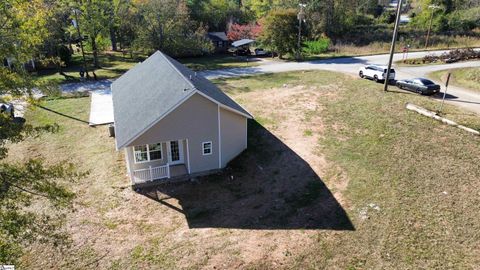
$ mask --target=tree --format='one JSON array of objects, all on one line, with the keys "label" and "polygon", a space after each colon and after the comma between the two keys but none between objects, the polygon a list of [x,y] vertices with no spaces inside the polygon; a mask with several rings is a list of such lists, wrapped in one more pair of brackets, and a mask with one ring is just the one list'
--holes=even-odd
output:
[{"label": "tree", "polygon": [[243,25],[239,24],[232,24],[229,28],[228,33],[227,31],[227,36],[229,40],[251,39],[255,39],[260,35],[262,31],[262,27],[259,24],[255,23],[250,23],[252,24],[247,24]]},{"label": "tree", "polygon": [[262,22],[263,31],[260,37],[260,41],[266,47],[278,53],[280,58],[287,53],[294,53],[297,49],[298,28],[297,13],[296,9],[279,9],[270,11]]},{"label": "tree", "polygon": [[269,11],[280,8],[294,8],[298,7],[298,5],[299,1],[285,0],[245,0],[243,4],[248,8],[253,11],[257,18],[261,18],[265,16]]},{"label": "tree", "polygon": [[185,1],[169,0],[151,0],[139,5],[138,6],[140,19],[136,29],[135,47],[140,49],[145,49],[150,52],[156,50],[161,50],[172,56],[188,56],[201,55],[205,53],[209,53],[213,48],[211,43],[206,38],[206,29],[190,19],[189,10]]},{"label": "tree", "polygon": [[139,13],[138,9],[131,0],[126,0],[124,1],[119,1],[116,11],[116,20],[115,33],[116,39],[119,43],[121,50],[132,46],[136,37],[136,28],[139,23]]},{"label": "tree", "polygon": [[[74,20],[78,19],[77,25],[80,25],[82,30],[82,34],[88,36],[88,44],[92,50],[94,67],[99,68],[100,66],[98,55],[100,49],[98,45],[100,44],[104,44],[103,40],[110,35],[110,29],[113,22],[112,18],[113,10],[113,4],[111,0],[69,0],[69,6],[72,8],[77,10],[77,17],[72,11],[71,19]],[[74,32],[73,28],[71,32]]]},{"label": "tree", "polygon": [[188,6],[191,11],[193,20],[201,23],[208,27],[209,31],[225,31],[229,28],[227,26],[232,23],[245,23],[251,21],[253,18],[248,10],[242,7],[238,0],[188,0]]},{"label": "tree", "polygon": [[[23,163],[19,161],[14,163],[4,161],[8,155],[7,143],[17,143],[30,136],[35,136],[42,132],[55,132],[59,127],[55,125],[35,128],[0,113],[0,242],[0,265],[16,263],[22,251],[22,246],[35,241],[58,243],[65,239],[65,235],[58,232],[58,228],[62,225],[64,210],[70,207],[74,194],[66,189],[58,180],[75,180],[83,174],[75,172],[73,165],[69,164],[65,165],[61,164],[45,165],[42,159],[31,158]],[[46,21],[49,17],[50,9],[49,3],[42,0],[5,0],[0,3],[0,60],[8,56],[16,60],[13,69],[0,66],[0,96],[9,95],[15,97],[32,97],[32,89],[45,89],[43,85],[31,79],[24,69],[22,63],[38,54],[38,47],[43,43],[46,36]],[[53,211],[46,211],[42,213],[35,212],[29,208],[34,204],[41,204],[45,209],[52,208]]]}]

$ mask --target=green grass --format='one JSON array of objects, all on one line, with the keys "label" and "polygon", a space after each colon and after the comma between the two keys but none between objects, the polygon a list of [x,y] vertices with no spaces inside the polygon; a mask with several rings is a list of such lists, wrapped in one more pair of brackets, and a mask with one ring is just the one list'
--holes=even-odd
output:
[{"label": "green grass", "polygon": [[447,74],[451,72],[450,84],[461,87],[480,92],[480,67],[472,67],[470,68],[461,68],[438,71],[429,74],[432,78],[445,82]]},{"label": "green grass", "polygon": [[[116,78],[120,76],[145,58],[144,56],[135,55],[132,59],[130,55],[123,55],[118,52],[111,52],[107,53],[103,53],[99,55],[99,61],[101,68],[92,69],[93,57],[91,53],[86,54],[87,67],[90,73],[90,76],[93,76],[91,72],[93,69],[98,79],[109,79]],[[36,79],[39,80],[61,83],[79,81],[81,78],[79,72],[83,66],[83,59],[80,53],[72,55],[72,60],[70,64],[62,69],[66,76],[59,74],[56,69],[38,71]]]},{"label": "green grass", "polygon": [[305,130],[304,131],[304,136],[312,136],[313,135],[313,131],[309,129]]},{"label": "green grass", "polygon": [[[439,103],[426,97],[400,92],[383,92],[380,84],[326,71],[305,71],[216,80],[220,87],[254,114],[259,123],[266,126],[279,126],[272,133],[285,143],[294,145],[299,140],[309,140],[308,148],[318,156],[309,156],[306,164],[301,153],[284,147],[273,149],[263,140],[262,125],[250,125],[249,150],[223,175],[210,177],[209,181],[185,185],[188,192],[178,199],[168,198],[162,201],[181,208],[186,213],[180,213],[158,202],[119,187],[127,185],[123,153],[115,151],[113,138],[109,138],[106,127],[91,128],[83,121],[88,119],[89,98],[79,98],[48,100],[41,104],[52,111],[36,108],[26,113],[27,122],[36,125],[59,123],[59,133],[47,134],[12,145],[10,151],[15,154],[15,161],[34,156],[44,158],[50,162],[70,161],[91,172],[85,179],[69,184],[76,193],[77,210],[68,216],[68,230],[79,242],[62,250],[34,244],[22,258],[23,269],[41,265],[47,268],[70,268],[83,269],[94,264],[98,268],[127,269],[150,268],[216,268],[363,269],[473,269],[479,264],[480,230],[478,191],[480,187],[480,138],[406,110],[405,103],[411,102],[434,110]],[[297,224],[314,219],[316,213],[328,210],[332,201],[318,203],[326,194],[318,179],[314,182],[298,168],[312,166],[327,159],[318,175],[341,204],[354,226],[354,231],[318,229],[281,228],[286,224]],[[204,222],[211,224],[241,220],[245,215],[248,222],[274,221],[281,229],[254,229],[223,226],[193,226]],[[447,105],[445,117],[480,130],[478,116]],[[293,140],[281,139],[296,129],[282,126],[286,120],[296,125],[300,135]],[[308,130],[312,131],[311,136],[301,136]],[[295,156],[294,162],[284,158]]]}]

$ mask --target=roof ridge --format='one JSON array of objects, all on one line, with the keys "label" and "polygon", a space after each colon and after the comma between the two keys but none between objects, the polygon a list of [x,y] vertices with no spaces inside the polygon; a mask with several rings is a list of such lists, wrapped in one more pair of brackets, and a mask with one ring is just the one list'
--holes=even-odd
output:
[{"label": "roof ridge", "polygon": [[193,90],[197,90],[197,89],[193,83],[192,83],[190,79],[185,76],[168,58],[165,54],[158,50],[157,51],[177,73],[181,75],[181,77],[183,77],[193,89]]}]

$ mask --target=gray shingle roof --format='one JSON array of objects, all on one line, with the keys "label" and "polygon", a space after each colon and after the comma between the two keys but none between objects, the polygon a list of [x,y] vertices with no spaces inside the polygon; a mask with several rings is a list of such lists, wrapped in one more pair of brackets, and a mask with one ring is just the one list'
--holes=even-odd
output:
[{"label": "gray shingle roof", "polygon": [[155,123],[169,113],[171,109],[182,103],[195,91],[200,92],[222,105],[248,117],[251,117],[249,113],[208,80],[192,71],[180,63],[159,51],[158,51],[141,63],[138,64],[120,77],[111,85],[112,91],[116,142],[118,150],[124,147],[132,140],[143,133]]}]

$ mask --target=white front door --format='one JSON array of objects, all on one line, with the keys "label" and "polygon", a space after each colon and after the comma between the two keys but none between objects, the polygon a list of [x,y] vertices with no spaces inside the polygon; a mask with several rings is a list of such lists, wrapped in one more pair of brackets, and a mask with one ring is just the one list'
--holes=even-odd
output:
[{"label": "white front door", "polygon": [[172,165],[178,164],[182,164],[184,163],[183,150],[183,144],[181,140],[177,140],[179,141],[171,141],[167,142],[167,143],[168,163]]}]

